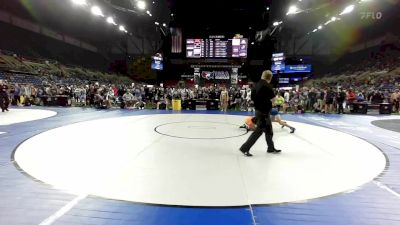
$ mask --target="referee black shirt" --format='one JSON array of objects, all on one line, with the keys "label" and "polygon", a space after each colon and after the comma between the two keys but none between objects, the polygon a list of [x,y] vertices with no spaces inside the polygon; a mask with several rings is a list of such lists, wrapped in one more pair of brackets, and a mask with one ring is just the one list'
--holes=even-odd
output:
[{"label": "referee black shirt", "polygon": [[269,114],[272,108],[272,104],[271,99],[273,99],[275,96],[274,92],[271,85],[265,80],[261,79],[256,85],[253,91],[255,90],[255,93],[253,101],[254,101],[255,110],[260,111],[260,112],[265,114]]}]

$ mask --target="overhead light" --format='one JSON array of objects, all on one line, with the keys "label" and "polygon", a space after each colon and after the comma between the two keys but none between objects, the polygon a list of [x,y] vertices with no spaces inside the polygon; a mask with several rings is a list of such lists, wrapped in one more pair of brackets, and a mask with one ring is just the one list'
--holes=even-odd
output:
[{"label": "overhead light", "polygon": [[271,9],[268,7],[265,9],[268,11]]},{"label": "overhead light", "polygon": [[147,9],[146,8],[146,3],[142,0],[138,0],[137,3],[137,7],[141,10]]},{"label": "overhead light", "polygon": [[86,0],[72,0],[72,2],[73,4],[83,6],[84,5],[88,5]]},{"label": "overhead light", "polygon": [[294,6],[290,6],[288,11],[286,15],[290,15],[298,13],[298,9],[297,6],[293,5]]},{"label": "overhead light", "polygon": [[163,26],[166,27],[168,25],[165,23],[163,23]]},{"label": "overhead light", "polygon": [[101,16],[104,17],[104,15],[101,9],[99,9],[101,8],[97,6],[93,6],[91,9],[92,14],[97,16]]},{"label": "overhead light", "polygon": [[114,20],[113,17],[109,16],[111,17],[108,17],[106,21],[110,24],[117,25]]},{"label": "overhead light", "polygon": [[314,29],[312,32],[314,33],[318,31],[318,29]]},{"label": "overhead light", "polygon": [[119,28],[120,31],[126,31],[125,27],[122,25],[120,25]]},{"label": "overhead light", "polygon": [[336,21],[340,19],[336,17],[333,17],[323,25],[328,25],[328,24]]},{"label": "overhead light", "polygon": [[350,5],[346,7],[340,14],[341,15],[347,14],[351,13],[354,9],[355,6],[354,5]]},{"label": "overhead light", "polygon": [[273,23],[273,26],[277,26],[283,23],[282,21],[277,22],[279,21],[277,21]]},{"label": "overhead light", "polygon": [[155,26],[156,24],[158,27],[159,23],[160,22],[155,22]]},{"label": "overhead light", "polygon": [[173,15],[175,14],[171,13],[171,17],[175,16]]},{"label": "overhead light", "polygon": [[324,27],[321,25],[319,25],[318,28],[320,30]]},{"label": "overhead light", "polygon": [[148,10],[145,12],[148,14],[150,14],[150,11]]}]

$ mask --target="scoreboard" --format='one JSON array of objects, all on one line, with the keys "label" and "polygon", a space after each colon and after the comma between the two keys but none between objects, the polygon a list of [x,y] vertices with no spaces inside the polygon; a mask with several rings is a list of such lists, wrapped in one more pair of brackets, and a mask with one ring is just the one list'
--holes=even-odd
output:
[{"label": "scoreboard", "polygon": [[285,70],[285,57],[284,53],[276,53],[272,55],[272,66],[271,71],[275,73],[278,71],[282,72],[283,71]]},{"label": "scoreboard", "polygon": [[186,39],[186,56],[189,58],[247,58],[248,43],[248,39],[244,38],[230,39],[208,39]]}]

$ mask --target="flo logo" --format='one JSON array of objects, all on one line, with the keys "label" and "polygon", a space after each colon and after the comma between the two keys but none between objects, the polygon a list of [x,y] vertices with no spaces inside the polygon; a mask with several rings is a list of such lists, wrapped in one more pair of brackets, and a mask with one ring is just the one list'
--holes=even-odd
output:
[{"label": "flo logo", "polygon": [[382,19],[383,15],[382,12],[374,12],[370,11],[372,12],[362,12],[360,13],[361,17],[362,20],[367,19],[378,20]]}]

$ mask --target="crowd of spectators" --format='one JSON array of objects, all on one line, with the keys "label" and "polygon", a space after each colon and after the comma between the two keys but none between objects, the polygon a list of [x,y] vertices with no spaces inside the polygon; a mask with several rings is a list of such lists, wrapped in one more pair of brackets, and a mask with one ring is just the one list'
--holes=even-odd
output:
[{"label": "crowd of spectators", "polygon": [[[301,102],[301,106],[306,109],[315,111],[330,112],[331,107],[338,110],[344,96],[344,104],[355,101],[362,102],[367,102],[370,104],[391,103],[393,106],[393,111],[398,113],[399,109],[398,105],[400,100],[399,90],[400,86],[400,48],[396,45],[384,45],[379,47],[377,51],[368,54],[362,53],[364,59],[357,61],[355,55],[349,55],[347,61],[341,61],[336,64],[336,68],[341,68],[335,73],[329,73],[324,76],[312,79],[307,81],[302,84],[298,96],[293,98],[293,100]],[[324,101],[330,102],[333,98],[333,106],[325,106]],[[315,99],[321,99],[320,104],[314,105]],[[351,97],[349,100],[349,93]]]},{"label": "crowd of spectators", "polygon": [[[171,108],[173,99],[186,100],[220,100],[221,93],[225,88],[228,93],[228,108],[232,110],[252,111],[251,90],[251,84],[238,87],[229,87],[225,85],[210,85],[206,87],[194,87],[188,88],[175,86],[171,87],[155,86],[134,82],[128,78],[120,80],[113,76],[106,75],[100,76],[78,68],[71,68],[67,70],[62,68],[57,74],[50,74],[43,69],[41,74],[24,74],[12,72],[0,72],[0,80],[7,85],[6,91],[12,105],[20,106],[39,105],[46,105],[52,97],[64,98],[64,105],[73,106],[81,106],[103,108],[134,108],[138,109],[151,108],[159,108],[161,104],[165,104],[165,108]],[[347,66],[345,70],[337,74],[332,74],[308,80],[297,87],[277,89],[276,105],[283,112],[302,112],[340,113],[351,111],[351,107],[354,102],[365,102],[375,105],[382,103],[389,103],[393,105],[393,111],[399,113],[400,89],[400,56],[394,54],[391,50],[389,54],[377,54],[378,59]]]},{"label": "crowd of spectators", "polygon": [[[138,83],[123,83],[113,84],[109,82],[104,83],[97,81],[90,81],[70,78],[66,79],[54,76],[50,76],[42,79],[41,84],[24,83],[26,82],[18,83],[10,82],[10,78],[16,75],[9,73],[0,73],[0,79],[8,84],[8,94],[12,105],[24,106],[45,104],[45,100],[52,97],[67,98],[68,105],[77,106],[84,106],[102,108],[111,108],[115,107],[144,109],[147,104],[147,107],[158,108],[159,104],[164,103],[167,109],[171,107],[171,102],[173,99],[186,100],[218,100],[222,91],[224,86],[216,86],[188,88],[165,87],[149,85]],[[230,107],[243,110],[247,109],[247,103],[250,99],[250,89],[232,88],[229,89]],[[20,76],[24,76],[26,80],[32,80],[31,75],[17,75]]]},{"label": "crowd of spectators", "polygon": [[399,89],[392,90],[394,91],[369,88],[365,89],[358,87],[353,88],[351,87],[347,88],[337,87],[338,86],[332,87],[328,86],[324,88],[313,88],[304,87],[297,91],[295,90],[287,90],[279,95],[283,96],[284,102],[283,104],[277,104],[282,107],[283,111],[287,111],[288,108],[301,113],[308,111],[326,113],[344,113],[345,111],[350,112],[353,108],[353,103],[367,103],[371,105],[378,105],[382,103],[389,103],[393,104],[393,111],[399,113],[398,103],[400,99]]},{"label": "crowd of spectators", "polygon": [[[68,106],[81,106],[101,108],[132,108],[136,109],[153,108],[158,108],[160,104],[164,103],[167,109],[172,107],[172,99],[187,100],[220,100],[221,92],[225,89],[225,85],[213,85],[206,87],[181,88],[175,87],[162,87],[137,83],[121,84],[103,83],[70,78],[66,79],[49,75],[41,84],[8,82],[8,94],[12,105],[46,105],[46,99],[53,97],[65,98]],[[400,95],[399,91],[400,77],[387,77],[387,79],[378,79],[372,84],[368,83],[360,84],[350,81],[343,83],[336,82],[332,83],[327,82],[316,85],[312,83],[321,81],[317,80],[308,84],[311,86],[302,86],[297,88],[289,88],[277,89],[276,105],[282,112],[295,112],[302,113],[306,112],[341,113],[351,110],[351,105],[355,102],[368,102],[369,104],[392,103],[394,112],[399,112]],[[229,98],[228,102],[230,110],[252,111],[251,86],[246,85],[241,87],[231,87],[227,89]],[[14,75],[2,73],[0,77],[3,82]]]}]

